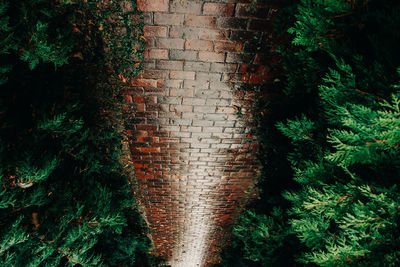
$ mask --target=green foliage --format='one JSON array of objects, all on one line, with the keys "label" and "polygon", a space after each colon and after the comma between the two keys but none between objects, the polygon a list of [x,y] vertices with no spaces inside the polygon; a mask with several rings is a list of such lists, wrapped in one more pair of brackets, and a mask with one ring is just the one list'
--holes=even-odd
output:
[{"label": "green foliage", "polygon": [[[233,243],[236,262],[245,259],[251,262],[250,266],[358,266],[398,266],[400,259],[400,234],[399,230],[400,214],[400,190],[397,185],[400,172],[399,149],[400,98],[398,68],[400,64],[400,54],[396,45],[400,40],[398,32],[400,5],[395,1],[322,1],[300,0],[294,13],[295,20],[288,30],[293,37],[292,43],[279,48],[286,73],[286,80],[282,89],[282,94],[276,103],[258,102],[270,115],[257,117],[260,127],[257,133],[261,144],[260,160],[263,168],[260,199],[249,207],[256,212],[244,213],[235,225]],[[282,247],[282,242],[290,255],[285,262],[276,263],[281,259],[276,252]],[[280,242],[265,240],[259,237],[276,233]],[[282,210],[281,216],[273,217],[275,207]],[[280,158],[286,157],[285,163],[274,161],[273,156]],[[224,253],[224,261],[229,262],[230,253]],[[293,172],[286,171],[289,164]]]},{"label": "green foliage", "polygon": [[[110,17],[127,17],[121,8],[121,1],[115,1],[103,7],[96,1],[1,1],[0,6],[0,75],[0,226],[0,266],[148,266],[156,264],[148,254],[150,243],[143,220],[139,214],[130,187],[129,174],[125,171],[121,162],[122,152],[121,105],[119,91],[118,75],[127,75],[126,71],[118,69],[110,59],[110,54],[117,52],[123,62],[135,64],[141,50],[127,50],[117,40],[127,38],[131,44],[140,44],[141,23],[126,25],[124,20],[105,20]],[[132,34],[107,36],[104,28],[117,27],[130,27]],[[138,71],[138,66],[129,70],[131,74]],[[110,50],[107,46],[110,42],[114,44]]]}]

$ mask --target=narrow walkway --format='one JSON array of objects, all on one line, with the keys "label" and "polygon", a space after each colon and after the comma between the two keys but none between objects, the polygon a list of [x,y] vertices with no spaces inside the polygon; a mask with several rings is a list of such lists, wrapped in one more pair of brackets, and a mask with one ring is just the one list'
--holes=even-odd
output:
[{"label": "narrow walkway", "polygon": [[[132,86],[126,90],[125,96],[129,103],[127,129],[133,132],[130,146],[141,193],[140,202],[145,208],[157,254],[166,258],[171,266],[207,266],[218,262],[218,250],[226,227],[231,222],[236,210],[245,199],[247,190],[252,183],[257,171],[254,156],[255,145],[246,125],[246,113],[254,98],[254,94],[237,91],[238,87],[246,84],[250,86],[259,84],[269,79],[268,70],[262,63],[269,50],[268,43],[270,28],[269,18],[275,13],[273,6],[265,4],[251,10],[248,1],[238,0],[205,1],[197,0],[138,0],[138,9],[144,12],[144,34],[147,44],[144,69],[140,77],[132,81]],[[239,111],[243,116],[236,116]]]}]

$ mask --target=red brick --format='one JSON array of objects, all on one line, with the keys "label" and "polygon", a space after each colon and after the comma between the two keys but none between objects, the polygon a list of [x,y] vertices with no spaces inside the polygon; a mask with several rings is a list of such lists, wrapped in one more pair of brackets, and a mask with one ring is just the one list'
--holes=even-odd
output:
[{"label": "red brick", "polygon": [[215,62],[223,62],[225,59],[225,53],[217,52],[212,52],[200,51],[199,54],[199,59],[200,61]]},{"label": "red brick", "polygon": [[132,96],[130,95],[124,95],[125,101],[129,103],[130,103],[134,102],[132,100]]},{"label": "red brick", "polygon": [[144,96],[133,96],[133,102],[138,103],[144,103],[145,101],[145,100]]},{"label": "red brick", "polygon": [[136,111],[144,112],[145,111],[145,107],[146,107],[144,103],[140,103],[136,104]]},{"label": "red brick", "polygon": [[234,4],[230,4],[212,3],[205,3],[203,7],[203,14],[211,15],[226,16],[232,16],[234,11]]},{"label": "red brick", "polygon": [[159,13],[155,13],[154,16],[154,24],[161,25],[183,25],[184,19],[184,15],[182,14],[171,14]]},{"label": "red brick", "polygon": [[250,82],[252,84],[260,84],[268,82],[271,82],[272,78],[268,75],[251,75]]},{"label": "red brick", "polygon": [[151,79],[139,79],[133,78],[131,82],[132,87],[133,86],[146,87],[157,87],[157,80]]},{"label": "red brick", "polygon": [[185,43],[185,49],[192,50],[199,50],[212,51],[213,49],[213,41],[207,40],[186,40]]},{"label": "red brick", "polygon": [[137,7],[139,11],[160,11],[158,12],[168,11],[168,0],[138,0],[137,3]]},{"label": "red brick", "polygon": [[164,49],[146,49],[145,52],[145,58],[152,59],[168,59],[168,50]]},{"label": "red brick", "polygon": [[216,24],[216,18],[211,16],[201,16],[191,15],[187,15],[186,17],[185,24],[186,26],[201,27],[214,27]]},{"label": "red brick", "polygon": [[215,51],[220,52],[237,52],[237,53],[241,52],[243,47],[243,43],[239,42],[221,42],[217,41],[216,43],[215,41]]},{"label": "red brick", "polygon": [[141,150],[143,152],[160,152],[160,147],[142,147]]},{"label": "red brick", "polygon": [[193,71],[171,71],[170,74],[170,78],[173,79],[177,79],[194,80],[195,78],[195,72]]},{"label": "red brick", "polygon": [[[155,26],[145,25],[143,29],[144,33],[144,36],[165,37],[167,36],[167,27],[165,26]],[[146,47],[148,47],[147,45]]]}]

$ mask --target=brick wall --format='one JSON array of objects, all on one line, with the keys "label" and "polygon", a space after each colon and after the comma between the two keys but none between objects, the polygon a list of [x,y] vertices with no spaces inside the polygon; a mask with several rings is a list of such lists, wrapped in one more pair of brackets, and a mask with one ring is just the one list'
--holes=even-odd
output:
[{"label": "brick wall", "polygon": [[[144,69],[139,77],[133,79],[125,92],[127,103],[126,129],[131,132],[130,147],[141,196],[139,200],[145,209],[157,254],[166,258],[171,266],[205,266],[218,262],[218,253],[220,242],[237,209],[246,198],[248,187],[253,183],[257,170],[254,154],[255,147],[247,121],[251,116],[248,112],[255,95],[237,89],[243,85],[252,86],[270,81],[269,68],[266,62],[270,62],[272,56],[269,41],[271,37],[271,19],[277,10],[274,1],[260,1],[256,9],[250,9],[249,1],[237,0],[205,1],[186,0],[138,0],[138,8],[143,12],[146,43]],[[244,115],[237,117],[238,111]]]}]

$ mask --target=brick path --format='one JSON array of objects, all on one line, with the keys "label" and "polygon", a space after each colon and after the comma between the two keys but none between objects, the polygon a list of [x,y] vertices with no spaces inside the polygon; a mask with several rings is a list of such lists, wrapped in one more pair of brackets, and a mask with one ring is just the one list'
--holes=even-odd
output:
[{"label": "brick path", "polygon": [[[245,200],[246,192],[257,172],[254,156],[255,145],[245,123],[246,113],[254,98],[254,94],[235,90],[242,85],[253,86],[269,80],[268,69],[263,63],[268,58],[271,18],[276,10],[270,0],[253,10],[248,10],[248,1],[237,0],[204,1],[198,0],[138,0],[138,9],[144,12],[144,34],[147,44],[145,53],[144,72],[134,80],[124,94],[128,102],[126,128],[133,131],[130,147],[141,194],[139,200],[145,209],[157,254],[166,258],[171,266],[207,266],[218,261],[217,254],[221,240],[238,207]],[[245,115],[241,118],[237,116],[237,111]]]}]

